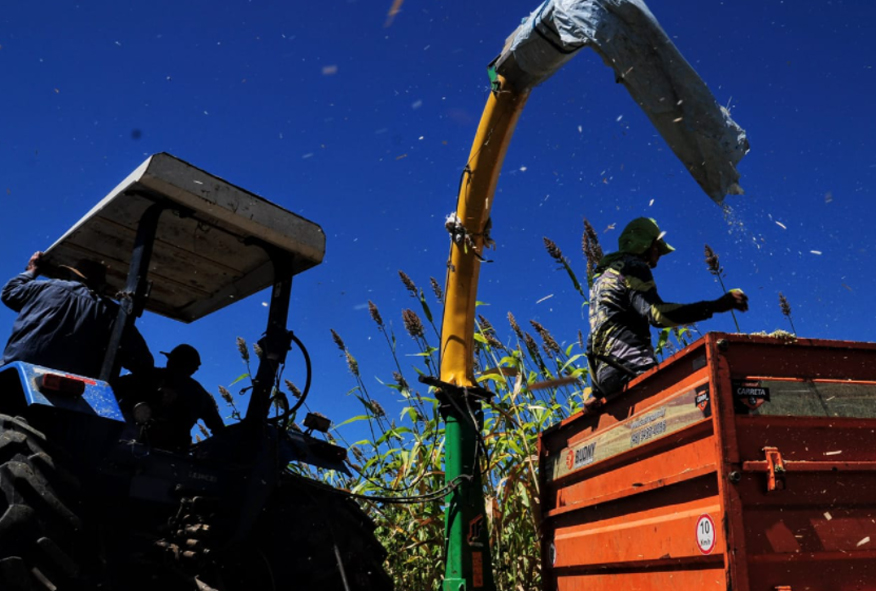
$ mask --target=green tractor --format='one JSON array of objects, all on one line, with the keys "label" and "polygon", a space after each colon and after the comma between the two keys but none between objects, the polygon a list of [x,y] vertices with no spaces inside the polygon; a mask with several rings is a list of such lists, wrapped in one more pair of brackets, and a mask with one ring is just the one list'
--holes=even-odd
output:
[{"label": "green tractor", "polygon": [[[323,591],[389,591],[393,584],[382,568],[385,552],[373,535],[374,525],[351,497],[293,471],[297,461],[345,473],[346,450],[310,434],[327,428],[327,420],[309,414],[303,432],[290,426],[310,386],[310,362],[305,348],[286,326],[293,276],[322,262],[326,242],[320,226],[163,152],[149,158],[44,253],[45,274],[51,277],[83,257],[108,265],[107,289],[120,303],[99,380],[18,361],[0,367],[0,588],[6,591],[105,590],[226,591],[316,589]],[[145,309],[188,324],[267,287],[272,287],[267,327],[259,343],[262,353],[244,418],[181,454],[149,445],[150,409],[143,405],[123,414],[112,386],[120,374],[117,351],[125,331]],[[301,348],[309,372],[302,398],[292,406],[276,386],[293,342]]]}]

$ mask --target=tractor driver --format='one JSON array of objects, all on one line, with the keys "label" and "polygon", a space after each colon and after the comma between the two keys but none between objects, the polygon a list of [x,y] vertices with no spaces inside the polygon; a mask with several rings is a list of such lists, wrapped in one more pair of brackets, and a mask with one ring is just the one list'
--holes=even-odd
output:
[{"label": "tractor driver", "polygon": [[657,361],[652,343],[649,325],[662,328],[687,324],[711,318],[713,314],[733,310],[748,311],[748,297],[739,290],[732,290],[716,300],[685,304],[665,303],[658,294],[651,270],[657,266],[660,257],[673,252],[674,248],[667,244],[655,220],[643,217],[632,220],[619,236],[619,251],[605,256],[597,265],[590,294],[590,331],[587,353],[594,390],[598,394],[593,401],[616,394],[634,377],[656,365]]},{"label": "tractor driver", "polygon": [[121,408],[130,415],[138,403],[146,402],[151,410],[151,419],[148,429],[149,442],[154,446],[162,449],[185,452],[191,445],[191,431],[199,419],[203,420],[213,435],[225,427],[214,398],[192,375],[200,368],[201,361],[198,351],[189,344],[180,344],[169,353],[162,352],[167,358],[166,368],[155,368],[150,380],[145,381],[131,376],[122,377],[115,388],[121,399]]},{"label": "tractor driver", "polygon": [[[106,280],[106,266],[95,261],[84,259],[71,266],[60,266],[69,273],[69,280],[50,279],[45,281],[35,281],[41,272],[42,252],[36,252],[30,257],[25,271],[9,280],[3,288],[0,300],[19,315],[13,323],[11,335],[0,360],[0,366],[15,361],[22,361],[93,378],[99,377],[110,335],[118,313],[118,304],[102,295]],[[122,366],[137,374],[153,368],[154,360],[143,337],[133,325],[123,334],[118,357]]]}]

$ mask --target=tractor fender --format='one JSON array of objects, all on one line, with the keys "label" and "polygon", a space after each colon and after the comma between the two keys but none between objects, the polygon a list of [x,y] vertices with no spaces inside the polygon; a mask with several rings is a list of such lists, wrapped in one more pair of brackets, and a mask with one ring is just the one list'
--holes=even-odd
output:
[{"label": "tractor fender", "polygon": [[4,395],[0,398],[0,413],[16,415],[31,407],[47,407],[99,417],[122,423],[125,421],[112,389],[107,382],[23,362],[13,362],[0,367],[0,386]]}]

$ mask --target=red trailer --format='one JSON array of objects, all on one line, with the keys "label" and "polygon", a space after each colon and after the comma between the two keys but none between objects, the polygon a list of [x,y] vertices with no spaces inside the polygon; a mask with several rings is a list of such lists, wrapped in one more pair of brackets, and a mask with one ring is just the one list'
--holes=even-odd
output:
[{"label": "red trailer", "polygon": [[545,590],[572,591],[730,590],[735,591],[853,591],[876,589],[876,344],[710,333],[634,381],[598,413],[580,413],[545,431],[540,437],[540,462]]}]

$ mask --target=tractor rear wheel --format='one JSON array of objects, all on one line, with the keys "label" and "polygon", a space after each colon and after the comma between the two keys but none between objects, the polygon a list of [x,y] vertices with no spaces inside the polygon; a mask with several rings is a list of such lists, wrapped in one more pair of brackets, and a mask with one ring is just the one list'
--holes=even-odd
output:
[{"label": "tractor rear wheel", "polygon": [[268,591],[290,591],[304,589],[323,591],[392,591],[394,584],[383,568],[386,552],[374,536],[375,525],[355,501],[324,484],[293,474],[285,474],[259,520],[251,538],[253,542],[247,551],[250,555],[248,573],[243,579],[237,578],[241,571],[237,569],[237,575],[223,575],[223,580],[235,579],[243,584],[228,585],[229,590],[257,589]]},{"label": "tractor rear wheel", "polygon": [[52,457],[46,452],[48,445],[45,436],[20,418],[0,414],[0,589],[7,591],[65,591],[78,588],[79,568],[71,555],[82,526],[74,510],[61,496],[63,492],[73,490],[78,486],[75,480],[56,465]]}]

